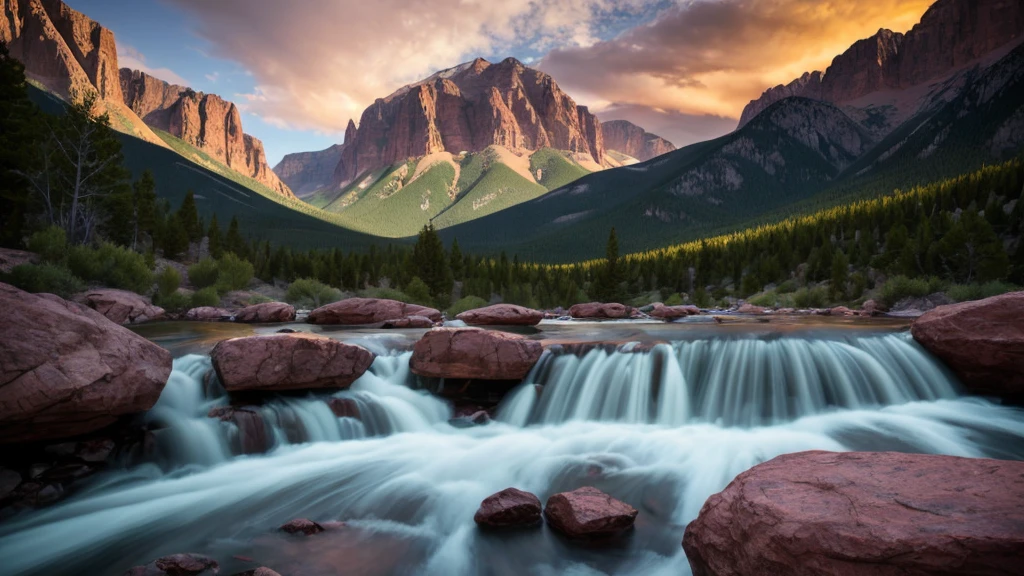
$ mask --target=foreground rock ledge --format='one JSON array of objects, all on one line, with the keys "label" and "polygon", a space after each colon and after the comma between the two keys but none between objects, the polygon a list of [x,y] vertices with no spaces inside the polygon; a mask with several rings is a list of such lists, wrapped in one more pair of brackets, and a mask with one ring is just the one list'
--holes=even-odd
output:
[{"label": "foreground rock ledge", "polygon": [[374,354],[361,347],[347,344],[329,338],[303,333],[292,333],[236,338],[219,342],[211,353],[213,366],[223,386],[229,391],[258,390],[271,391],[347,387],[364,373],[373,362]]},{"label": "foreground rock ledge", "polygon": [[410,362],[411,371],[421,376],[432,377],[494,380],[518,380],[526,376],[544,351],[540,343],[515,334],[472,328],[436,328],[425,333],[415,345]]},{"label": "foreground rock ledge", "polygon": [[533,326],[539,324],[544,317],[544,313],[533,309],[511,304],[496,304],[491,306],[470,310],[459,314],[455,317],[469,325],[520,326]]},{"label": "foreground rock ledge", "polygon": [[507,488],[484,499],[474,517],[475,523],[483,527],[498,528],[535,526],[541,523],[541,502],[534,494],[513,488]]},{"label": "foreground rock ledge", "polygon": [[1016,398],[1024,398],[1024,292],[1015,292],[978,301],[937,307],[918,318],[911,327],[912,336],[927,349],[941,359],[958,375],[962,382],[974,392]]},{"label": "foreground rock ledge", "polygon": [[618,500],[594,487],[583,487],[573,491],[555,494],[549,497],[543,514],[551,527],[571,538],[593,539],[614,536],[632,527],[639,512],[631,506]]},{"label": "foreground rock ledge", "polygon": [[412,316],[423,316],[434,322],[442,321],[441,313],[437,309],[386,299],[360,298],[349,298],[344,300],[323,306],[311,311],[306,321],[312,324],[331,325],[365,325],[393,321]]},{"label": "foreground rock ledge", "polygon": [[112,322],[96,311],[50,294],[34,295],[0,282],[0,309],[3,315],[0,332],[0,443],[69,437],[97,430],[115,422],[122,415],[149,410],[158,399],[171,372],[171,354],[155,344]]},{"label": "foreground rock ledge", "polygon": [[695,576],[724,576],[784,574],[797,576],[920,575],[958,574],[989,575],[1018,573],[1024,562],[1024,462],[895,453],[838,453],[814,451],[781,456],[738,475],[723,492],[709,497],[698,517],[686,528],[683,545]]}]

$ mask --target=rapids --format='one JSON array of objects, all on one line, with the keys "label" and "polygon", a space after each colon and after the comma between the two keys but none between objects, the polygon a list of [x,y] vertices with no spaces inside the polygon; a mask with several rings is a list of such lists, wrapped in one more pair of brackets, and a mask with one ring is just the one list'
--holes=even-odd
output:
[{"label": "rapids", "polygon": [[[158,440],[153,460],[99,477],[66,502],[0,524],[0,554],[4,574],[117,574],[162,555],[180,552],[206,553],[221,562],[221,574],[231,574],[263,564],[289,574],[674,574],[690,573],[680,542],[685,525],[697,515],[704,501],[743,470],[780,454],[805,450],[881,450],[1024,459],[1024,411],[962,394],[952,376],[904,333],[838,331],[828,334],[735,334],[723,337],[693,336],[647,346],[552,347],[518,388],[505,398],[493,423],[470,428],[450,426],[451,405],[427,393],[408,369],[409,352],[381,344],[373,367],[348,390],[330,394],[276,397],[258,407],[273,448],[265,455],[240,455],[237,426],[206,416],[210,409],[229,403],[216,381],[205,382],[210,360],[204,354],[181,355],[158,405],[144,417]],[[541,497],[584,485],[594,485],[641,510],[634,530],[614,543],[598,548],[570,544],[545,528],[501,534],[479,532],[471,518],[483,497],[512,485]],[[277,526],[295,517],[346,521],[347,527],[297,541],[274,532]],[[361,418],[335,417],[324,400],[344,398],[357,403]]]}]

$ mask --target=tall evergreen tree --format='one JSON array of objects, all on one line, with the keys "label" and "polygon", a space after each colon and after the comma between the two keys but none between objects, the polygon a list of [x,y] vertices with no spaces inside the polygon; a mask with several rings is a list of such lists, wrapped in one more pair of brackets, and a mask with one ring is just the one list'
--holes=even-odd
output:
[{"label": "tall evergreen tree", "polygon": [[240,232],[237,217],[232,217],[225,240],[224,247],[224,251],[233,253],[240,257],[245,257],[246,249],[246,243]]},{"label": "tall evergreen tree", "polygon": [[202,239],[204,230],[200,221],[193,191],[189,190],[186,195],[177,213],[177,217],[185,230],[190,242],[198,242]]},{"label": "tall evergreen tree", "polygon": [[453,279],[448,257],[445,252],[443,243],[431,224],[427,224],[420,232],[413,250],[412,263],[415,269],[415,276],[419,277],[428,287],[432,297],[439,306],[447,308],[449,302]]},{"label": "tall evergreen tree", "polygon": [[452,245],[450,253],[450,266],[453,279],[457,281],[462,281],[465,277],[465,269],[464,256],[459,246],[457,239],[454,239]]},{"label": "tall evergreen tree", "polygon": [[39,159],[37,155],[41,128],[38,110],[28,97],[23,64],[9,55],[6,43],[0,42],[0,245],[13,247],[19,245],[25,231],[26,215],[29,210],[30,182],[25,176],[36,171]]},{"label": "tall evergreen tree", "polygon": [[224,248],[224,239],[219,227],[219,225],[216,213],[214,213],[211,218],[210,226],[207,232],[209,250],[210,254],[213,258],[218,259],[222,256]]}]

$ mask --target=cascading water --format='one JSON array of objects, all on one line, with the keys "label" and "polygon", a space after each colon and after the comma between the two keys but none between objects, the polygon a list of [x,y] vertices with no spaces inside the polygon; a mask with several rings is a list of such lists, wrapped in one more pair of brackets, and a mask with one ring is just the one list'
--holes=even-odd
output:
[{"label": "cascading water", "polygon": [[[249,557],[284,574],[686,574],[689,568],[680,545],[683,529],[708,497],[745,469],[782,453],[806,450],[891,450],[1024,459],[1024,411],[957,395],[955,381],[904,334],[814,338],[794,336],[699,339],[631,351],[548,352],[519,390],[502,404],[498,423],[463,430],[444,423],[451,411],[446,404],[409,388],[408,354],[379,357],[370,372],[337,397],[362,398],[359,410],[381,410],[359,430],[327,410],[323,397],[281,398],[258,407],[277,443],[266,455],[237,456],[230,425],[205,415],[226,401],[218,390],[204,391],[205,357],[178,358],[172,383],[149,417],[163,424],[161,445],[196,444],[167,458],[174,466],[143,466],[104,479],[67,502],[0,525],[0,554],[5,574],[120,574],[128,567],[165,554],[189,551],[215,556],[227,575],[255,566],[235,557]],[[502,534],[480,532],[471,518],[483,497],[512,485],[541,497],[585,485],[593,485],[640,509],[636,530],[612,547],[590,548],[569,544],[546,528]],[[276,534],[275,527],[295,517],[345,521],[348,527],[301,540]],[[293,434],[300,423],[305,435]]]}]

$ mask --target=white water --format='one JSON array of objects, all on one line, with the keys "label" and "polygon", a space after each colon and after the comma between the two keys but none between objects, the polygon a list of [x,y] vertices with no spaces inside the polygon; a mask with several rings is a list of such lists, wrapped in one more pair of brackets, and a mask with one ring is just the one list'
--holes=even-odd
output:
[{"label": "white water", "polygon": [[[500,409],[504,422],[462,430],[445,424],[451,410],[440,401],[409,389],[408,355],[383,357],[346,394],[378,409],[365,429],[319,413],[322,398],[272,400],[260,409],[279,443],[268,455],[232,457],[231,425],[204,417],[209,408],[225,401],[216,390],[203,394],[204,357],[178,358],[169,388],[149,417],[167,423],[160,446],[188,444],[155,465],[142,466],[109,478],[67,502],[0,526],[0,554],[4,574],[114,574],[164,554],[187,551],[210,554],[222,562],[222,575],[253,567],[232,559],[232,555],[250,556],[284,574],[339,574],[338,569],[316,564],[331,552],[307,548],[319,542],[346,548],[347,574],[687,574],[688,567],[680,545],[683,530],[709,495],[721,490],[737,473],[779,454],[804,450],[891,450],[1024,459],[1024,413],[983,400],[958,397],[948,376],[903,334],[813,341],[796,338],[698,341],[661,346],[649,353],[591,351],[579,358],[548,354],[521,390]],[[544,529],[501,535],[481,533],[471,519],[482,498],[512,485],[541,497],[584,485],[594,485],[640,509],[636,530],[616,547],[588,548],[571,545]],[[275,527],[294,517],[347,521],[350,526],[340,542],[322,534],[301,542],[273,537]],[[304,444],[290,433],[300,426],[313,442]],[[374,561],[360,565],[360,549]],[[544,385],[539,401],[533,383]]]}]

